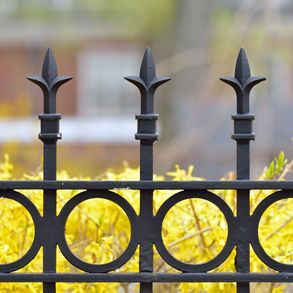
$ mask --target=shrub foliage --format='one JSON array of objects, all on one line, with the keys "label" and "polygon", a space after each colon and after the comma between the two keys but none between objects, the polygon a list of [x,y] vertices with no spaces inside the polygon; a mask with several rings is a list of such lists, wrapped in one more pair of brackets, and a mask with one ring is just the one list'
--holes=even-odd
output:
[{"label": "shrub foliage", "polygon": [[[178,259],[190,263],[203,263],[215,257],[223,248],[227,235],[227,226],[223,214],[212,204],[202,199],[189,199],[181,202],[172,207],[164,220],[162,234],[164,242],[169,251]],[[66,237],[69,245],[75,255],[89,263],[106,263],[113,260],[123,253],[129,241],[130,233],[130,225],[125,213],[115,204],[103,199],[92,199],[84,202],[76,207],[69,217],[66,226]],[[18,203],[9,199],[1,198],[0,213],[1,217],[0,226],[0,260],[2,264],[9,263],[18,259],[30,248],[34,235],[34,228],[32,220],[28,212]],[[293,253],[293,223],[292,219],[293,199],[277,201],[266,211],[261,220],[259,234],[262,244],[269,255],[280,262],[287,263],[292,263]],[[187,283],[175,284],[154,284],[155,292],[235,292],[235,284],[229,283]],[[138,292],[138,284],[98,283],[93,284],[77,283],[59,283],[57,286],[58,292],[118,292],[134,292]],[[292,163],[287,161],[282,151],[264,171],[259,179],[266,180],[276,179],[282,181],[290,170]],[[139,170],[127,166],[119,173],[108,170],[100,180],[139,180]],[[0,292],[40,292],[42,284],[38,283],[21,284],[17,283],[0,283]],[[194,168],[190,166],[187,171],[175,165],[175,170],[163,176],[156,176],[154,180],[163,180],[167,177],[173,180],[204,180],[193,175]],[[252,284],[254,292],[285,292],[287,285],[275,284]],[[114,190],[129,201],[138,214],[139,208],[139,191],[125,190]],[[6,180],[13,179],[13,166],[6,155],[0,166],[0,180]],[[232,190],[212,190],[226,201],[235,214],[236,193]],[[154,214],[167,198],[179,191],[154,191]],[[57,248],[57,272],[77,272],[78,270],[70,265]],[[40,251],[33,261],[19,271],[23,272],[42,272],[42,251]],[[259,202],[275,190],[257,190],[251,192],[251,213]],[[36,205],[42,214],[42,191],[34,190],[21,190]],[[154,270],[162,272],[176,272],[176,270],[167,265],[155,250],[154,259]],[[251,255],[251,270],[255,272],[266,272],[273,271],[257,259],[252,250]],[[60,190],[58,194],[58,213],[64,204],[68,200],[80,191]],[[121,272],[138,272],[138,250],[129,262],[117,271]],[[230,256],[215,272],[235,272],[234,264],[235,249]],[[42,180],[42,172],[37,172],[32,175],[24,174],[22,179]],[[91,179],[89,178],[72,178],[64,171],[58,174],[58,179],[62,180],[73,179]],[[229,173],[223,180],[229,180],[234,179],[234,173]]]}]

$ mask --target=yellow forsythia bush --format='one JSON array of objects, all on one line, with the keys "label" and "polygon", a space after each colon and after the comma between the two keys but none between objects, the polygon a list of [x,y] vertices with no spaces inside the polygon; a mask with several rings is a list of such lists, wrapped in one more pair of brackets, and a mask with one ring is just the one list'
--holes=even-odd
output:
[{"label": "yellow forsythia bush", "polygon": [[[170,209],[164,221],[162,234],[165,245],[174,256],[180,260],[190,263],[203,263],[216,256],[224,246],[227,234],[227,227],[224,217],[217,207],[207,201],[199,199],[189,199],[181,202]],[[73,253],[83,260],[90,263],[107,263],[120,256],[127,246],[130,235],[130,225],[124,212],[115,204],[103,199],[88,200],[77,206],[70,215],[66,225],[66,238]],[[34,234],[34,227],[29,213],[18,203],[9,199],[1,198],[0,211],[0,264],[9,263],[18,259],[30,248]],[[259,231],[261,242],[268,254],[280,262],[292,264],[293,222],[293,199],[277,201],[263,214]],[[154,292],[235,292],[235,283],[162,283],[154,285]],[[100,283],[57,283],[58,292],[138,292],[138,284]],[[283,180],[285,176],[290,170],[292,162],[287,162],[282,152],[265,170],[260,179],[265,180],[272,179]],[[0,283],[0,292],[41,292],[42,284],[38,283]],[[93,178],[103,180],[139,180],[139,170],[125,166],[121,173],[108,170],[102,178]],[[204,180],[193,176],[193,166],[184,171],[175,165],[175,170],[166,174],[166,177],[155,176],[154,180],[172,179],[177,180]],[[252,292],[288,292],[293,289],[287,284],[264,284],[251,284]],[[139,209],[139,191],[125,190],[114,190],[129,201],[137,213]],[[13,166],[6,155],[0,166],[0,180],[14,179],[13,174]],[[226,201],[235,214],[236,193],[231,190],[212,190]],[[35,204],[42,215],[42,191],[34,190],[21,190],[25,195]],[[40,251],[33,261],[19,272],[42,272],[42,251]],[[166,199],[177,191],[154,191],[154,214]],[[274,191],[270,190],[251,191],[251,211],[253,211],[259,202]],[[70,265],[57,248],[58,272],[78,272],[78,270]],[[166,264],[155,250],[154,259],[154,270],[160,272],[177,272]],[[138,272],[138,250],[128,263],[117,271],[121,272]],[[60,190],[58,194],[58,213],[64,203],[80,191]],[[215,272],[235,272],[234,264],[235,249],[230,256]],[[251,270],[255,272],[271,272],[251,251]],[[31,175],[25,175],[20,179],[37,180],[42,180],[42,172]],[[60,180],[77,179],[90,180],[90,178],[71,178],[65,171],[58,174]],[[234,179],[234,175],[230,173],[224,180]]]}]

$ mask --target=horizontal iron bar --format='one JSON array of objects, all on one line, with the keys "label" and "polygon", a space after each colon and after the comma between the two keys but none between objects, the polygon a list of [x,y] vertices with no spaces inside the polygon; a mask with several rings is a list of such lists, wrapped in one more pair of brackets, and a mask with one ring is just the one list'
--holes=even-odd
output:
[{"label": "horizontal iron bar", "polygon": [[293,282],[293,273],[218,273],[0,273],[0,282],[130,282],[134,283],[139,282],[212,282],[274,282],[289,283]]},{"label": "horizontal iron bar", "polygon": [[23,189],[49,189],[53,190],[62,189],[79,189],[83,190],[86,189],[91,190],[114,189],[152,190],[180,190],[184,189],[188,190],[213,189],[281,189],[293,190],[293,181],[253,181],[245,180],[223,181],[72,181],[68,180],[64,181],[55,181],[51,180],[37,181],[26,180],[20,181],[0,181],[0,190]]}]

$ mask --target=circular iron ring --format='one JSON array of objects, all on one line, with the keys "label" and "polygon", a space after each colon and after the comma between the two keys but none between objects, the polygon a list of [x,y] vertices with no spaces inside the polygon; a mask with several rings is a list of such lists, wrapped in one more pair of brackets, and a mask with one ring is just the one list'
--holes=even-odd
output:
[{"label": "circular iron ring", "polygon": [[[127,262],[133,255],[136,249],[137,245],[135,228],[137,216],[134,210],[130,204],[121,196],[115,193],[110,191],[104,190],[96,191],[93,190],[89,191],[85,191],[78,194],[72,198],[65,204],[60,213],[58,217],[60,222],[60,226],[58,238],[58,244],[60,249],[62,253],[69,262],[76,267],[84,271],[92,273],[99,272],[97,273],[108,272],[117,269]],[[111,262],[104,264],[91,264],[84,261],[80,259],[75,255],[71,251],[67,243],[65,233],[65,228],[68,217],[72,211],[77,205],[86,200],[91,199],[96,199],[96,198],[108,200],[118,205],[126,214],[130,223],[131,230],[131,234],[129,243],[125,251],[118,258]]]},{"label": "circular iron ring", "polygon": [[293,191],[282,190],[284,191],[279,191],[272,194],[267,197],[259,203],[254,212],[251,218],[253,225],[251,225],[252,232],[251,239],[251,244],[253,248],[259,259],[263,261],[267,266],[275,270],[282,272],[282,271],[287,272],[293,272],[293,265],[281,263],[275,260],[268,255],[260,243],[258,232],[260,220],[267,208],[268,208],[273,204],[278,201],[284,199],[292,198]]},{"label": "circular iron ring", "polygon": [[[233,235],[234,227],[234,216],[232,211],[225,201],[218,196],[210,192],[205,190],[193,191],[188,191],[186,190],[175,194],[165,201],[159,209],[155,217],[156,219],[156,242],[155,240],[156,247],[161,257],[171,266],[177,269],[184,272],[206,272],[211,270],[217,267],[227,259],[231,252],[235,244],[235,240]],[[205,200],[212,203],[217,206],[224,215],[228,226],[228,231],[226,243],[220,253],[215,257],[207,262],[199,264],[190,264],[180,261],[170,254],[165,245],[162,238],[162,229],[163,221],[166,215],[170,209],[178,203],[186,199],[192,199],[197,198]]]},{"label": "circular iron ring", "polygon": [[11,263],[5,264],[0,264],[0,273],[6,273],[10,272],[15,271],[25,266],[32,261],[38,252],[41,246],[41,216],[38,210],[34,204],[24,195],[18,192],[10,190],[4,191],[3,189],[0,193],[0,197],[10,199],[15,201],[22,205],[29,213],[33,221],[34,225],[34,231],[35,229],[34,238],[32,244],[28,251],[19,259]]}]

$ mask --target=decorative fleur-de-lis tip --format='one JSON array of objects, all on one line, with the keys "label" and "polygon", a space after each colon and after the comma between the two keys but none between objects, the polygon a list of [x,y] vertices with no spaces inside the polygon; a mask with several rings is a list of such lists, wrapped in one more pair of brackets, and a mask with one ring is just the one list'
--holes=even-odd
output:
[{"label": "decorative fleur-de-lis tip", "polygon": [[149,47],[145,50],[141,65],[140,70],[140,77],[144,82],[147,85],[149,85],[156,76],[156,71],[153,56],[150,48]]},{"label": "decorative fleur-de-lis tip", "polygon": [[257,84],[265,80],[266,80],[266,78],[257,76],[253,77],[251,77],[250,68],[247,56],[245,50],[241,48],[238,55],[235,68],[235,73],[234,77],[224,77],[220,78],[220,80],[228,84],[234,88],[236,92],[242,92],[246,91],[249,93],[252,88]]},{"label": "decorative fleur-de-lis tip", "polygon": [[155,66],[153,56],[150,48],[149,47],[145,50],[141,65],[139,77],[135,76],[133,76],[125,77],[126,80],[132,83],[138,87],[141,92],[143,91],[154,90],[159,86],[170,80],[172,78],[166,77],[157,77],[156,74]]},{"label": "decorative fleur-de-lis tip", "polygon": [[234,73],[235,78],[239,81],[242,86],[244,85],[246,80],[247,80],[251,77],[250,68],[247,56],[245,50],[242,48],[241,48],[238,54],[238,55],[235,68],[235,75]]},{"label": "decorative fleur-de-lis tip", "polygon": [[42,70],[42,76],[43,78],[49,85],[52,84],[53,80],[58,76],[57,69],[56,61],[51,48],[48,48],[44,59]]},{"label": "decorative fleur-de-lis tip", "polygon": [[50,89],[54,89],[56,90],[63,84],[72,79],[72,77],[70,76],[58,76],[56,62],[52,51],[51,48],[48,48],[44,59],[42,70],[42,76],[31,76],[27,78],[29,80],[33,82],[41,87],[43,91],[45,90],[49,91]]}]

